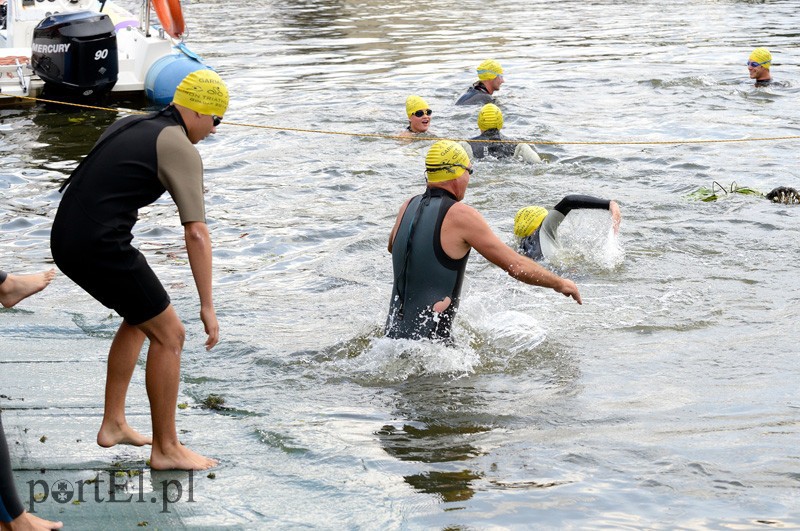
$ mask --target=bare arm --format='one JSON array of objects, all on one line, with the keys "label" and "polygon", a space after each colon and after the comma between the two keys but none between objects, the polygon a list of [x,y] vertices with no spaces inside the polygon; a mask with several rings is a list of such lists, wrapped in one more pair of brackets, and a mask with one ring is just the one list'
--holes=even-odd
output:
[{"label": "bare arm", "polygon": [[466,205],[460,204],[453,206],[446,216],[442,229],[442,244],[446,253],[452,257],[463,256],[471,246],[488,260],[505,271],[512,277],[527,284],[550,288],[569,297],[582,304],[580,294],[574,282],[560,277],[528,258],[517,253],[497,237],[480,214],[474,209]]},{"label": "bare arm", "polygon": [[206,224],[202,222],[189,222],[184,225],[186,247],[192,272],[200,299],[201,308],[200,316],[208,337],[205,343],[206,349],[210,350],[219,341],[219,327],[214,308],[212,290],[212,247],[209,232]]}]

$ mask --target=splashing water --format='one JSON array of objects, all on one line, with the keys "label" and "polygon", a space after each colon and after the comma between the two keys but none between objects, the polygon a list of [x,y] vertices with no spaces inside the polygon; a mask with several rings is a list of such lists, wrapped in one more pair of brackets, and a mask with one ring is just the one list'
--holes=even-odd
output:
[{"label": "splashing water", "polygon": [[611,271],[622,265],[625,257],[625,253],[620,241],[619,235],[614,233],[608,212],[601,210],[574,210],[566,217],[559,228],[557,242],[557,253],[550,261],[555,265],[561,267],[575,267],[606,270]]}]

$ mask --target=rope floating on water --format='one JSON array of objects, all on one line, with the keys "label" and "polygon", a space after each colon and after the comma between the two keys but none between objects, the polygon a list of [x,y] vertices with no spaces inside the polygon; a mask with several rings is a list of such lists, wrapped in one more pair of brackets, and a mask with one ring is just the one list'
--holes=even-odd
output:
[{"label": "rope floating on water", "polygon": [[[700,139],[636,141],[632,140],[614,141],[553,141],[514,139],[490,140],[479,140],[464,138],[451,138],[427,136],[423,137],[413,137],[375,133],[359,133],[314,129],[288,127],[225,121],[225,125],[232,126],[302,133],[333,135],[366,138],[374,138],[413,141],[432,141],[448,140],[458,142],[485,143],[511,143],[537,145],[666,145],[762,142],[774,142],[800,139],[800,135],[729,139]],[[136,114],[147,114],[149,112],[123,108],[110,108],[34,97],[0,94],[0,96],[76,107],[110,112]]]}]

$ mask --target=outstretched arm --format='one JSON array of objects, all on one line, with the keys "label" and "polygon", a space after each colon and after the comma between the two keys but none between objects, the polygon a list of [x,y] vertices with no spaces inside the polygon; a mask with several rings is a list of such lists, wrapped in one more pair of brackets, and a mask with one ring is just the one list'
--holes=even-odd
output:
[{"label": "outstretched arm", "polygon": [[[447,236],[448,242],[443,239],[443,247],[447,243],[454,243],[452,236],[458,235],[463,241],[461,257],[471,247],[491,262],[505,271],[512,277],[527,284],[550,288],[569,297],[582,304],[580,293],[574,282],[560,277],[528,258],[519,254],[503,242],[495,235],[482,216],[474,209],[466,205],[460,204],[453,206],[445,219],[442,230],[443,235],[453,231]],[[456,245],[448,245],[444,248],[448,255],[460,256]]]},{"label": "outstretched arm", "polygon": [[185,239],[188,257],[200,300],[201,307],[200,316],[208,337],[205,343],[207,351],[216,345],[219,339],[219,327],[213,303],[212,286],[212,249],[209,231],[206,224],[202,222],[189,222],[184,225]]},{"label": "outstretched arm", "polygon": [[553,208],[565,216],[573,209],[606,209],[610,211],[612,218],[615,233],[618,233],[621,220],[621,213],[618,205],[615,201],[602,199],[586,195],[581,195],[573,194],[565,197]]}]

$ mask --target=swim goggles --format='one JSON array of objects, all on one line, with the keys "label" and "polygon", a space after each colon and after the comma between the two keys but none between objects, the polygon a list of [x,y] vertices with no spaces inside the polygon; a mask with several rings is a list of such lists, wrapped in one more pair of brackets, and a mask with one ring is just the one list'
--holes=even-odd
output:
[{"label": "swim goggles", "polygon": [[456,173],[450,168],[458,167],[463,169],[467,171],[471,176],[474,172],[474,169],[472,167],[468,167],[461,164],[453,163],[445,163],[441,164],[431,165],[426,165],[426,172],[434,172],[442,170],[446,170],[452,173]]},{"label": "swim goggles", "polygon": [[426,115],[430,116],[432,114],[432,110],[431,109],[428,109],[424,110],[418,110],[412,114],[418,118],[423,116]]},{"label": "swim goggles", "polygon": [[771,59],[770,61],[765,61],[761,63],[760,63],[753,61],[749,61],[746,63],[748,67],[756,68],[756,67],[765,65],[766,64],[771,63]]},{"label": "swim goggles", "polygon": [[218,127],[220,124],[223,118],[215,115],[211,115],[213,121],[213,125],[214,127]]}]

